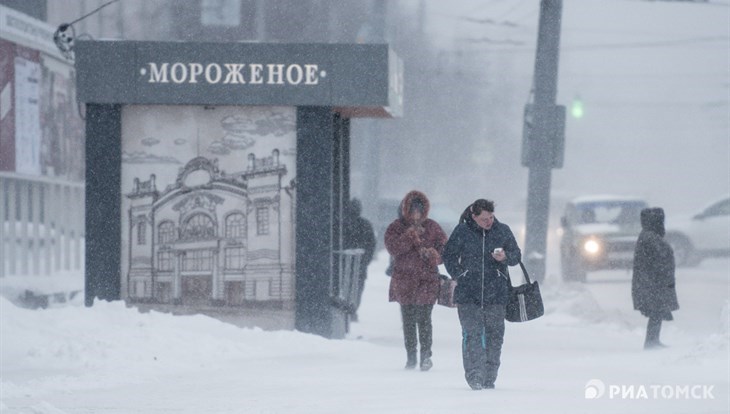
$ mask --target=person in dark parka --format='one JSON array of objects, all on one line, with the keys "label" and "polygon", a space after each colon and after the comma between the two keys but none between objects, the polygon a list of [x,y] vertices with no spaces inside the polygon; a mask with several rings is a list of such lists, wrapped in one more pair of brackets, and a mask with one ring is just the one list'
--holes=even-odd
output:
[{"label": "person in dark parka", "polygon": [[444,264],[450,276],[457,281],[454,297],[462,329],[462,352],[466,381],[473,390],[493,389],[498,372],[505,328],[504,320],[509,288],[508,266],[518,265],[521,260],[521,251],[509,226],[498,221],[494,216],[494,202],[483,199],[478,199],[464,210],[459,223],[450,236],[443,253]]},{"label": "person in dark parka", "polygon": [[367,276],[368,266],[373,259],[376,246],[376,242],[372,224],[362,216],[362,205],[359,199],[354,198],[346,204],[343,234],[345,249],[363,249],[363,253],[360,259],[358,279],[358,289],[353,308],[350,313],[351,318],[354,322],[358,320],[357,312],[360,306],[365,283]]},{"label": "person in dark parka", "polygon": [[662,208],[646,208],[641,211],[640,216],[642,228],[636,244],[633,263],[632,294],[634,309],[639,310],[644,316],[649,317],[644,349],[653,349],[666,346],[659,341],[662,320],[673,320],[672,311],[678,310],[679,306],[675,286],[675,262],[672,248],[664,239],[665,231],[664,222],[665,216]]},{"label": "person in dark parka", "polygon": [[386,249],[393,258],[393,268],[389,291],[389,300],[400,304],[403,324],[404,340],[407,356],[406,369],[413,369],[416,365],[417,346],[420,341],[420,369],[427,372],[432,366],[432,331],[431,314],[439,293],[440,281],[438,266],[442,261],[441,255],[447,236],[437,222],[428,218],[430,203],[425,194],[419,191],[411,191],[404,198],[401,204],[401,217],[392,222],[387,228],[384,238]]}]

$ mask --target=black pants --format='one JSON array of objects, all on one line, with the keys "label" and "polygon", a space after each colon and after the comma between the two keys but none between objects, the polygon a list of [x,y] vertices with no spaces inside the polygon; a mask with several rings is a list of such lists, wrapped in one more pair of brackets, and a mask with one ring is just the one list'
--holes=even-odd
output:
[{"label": "black pants", "polygon": [[662,321],[662,317],[650,317],[648,321],[647,328],[645,343],[645,347],[653,347],[659,344],[660,342],[659,338],[661,329]]},{"label": "black pants", "polygon": [[505,305],[466,305],[460,304],[457,309],[462,328],[462,348],[463,362],[466,380],[470,384],[478,383],[482,385],[493,384],[496,380],[500,363],[501,350],[505,331]]},{"label": "black pants", "polygon": [[406,348],[408,359],[414,361],[417,353],[417,346],[420,341],[420,356],[421,360],[432,357],[432,323],[431,316],[434,305],[401,305],[401,310],[403,326],[405,348]]}]

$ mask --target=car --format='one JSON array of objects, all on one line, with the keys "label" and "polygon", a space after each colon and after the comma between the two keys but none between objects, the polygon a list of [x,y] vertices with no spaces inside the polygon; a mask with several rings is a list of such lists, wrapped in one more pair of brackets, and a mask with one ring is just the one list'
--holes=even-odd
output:
[{"label": "car", "polygon": [[665,238],[673,248],[676,266],[691,266],[699,264],[704,258],[722,256],[730,256],[730,196],[726,196],[708,205],[697,214],[685,216],[667,216],[666,233]]},{"label": "car", "polygon": [[637,239],[641,230],[640,215],[641,210],[649,206],[646,201],[637,197],[604,195],[578,197],[567,202],[561,220],[561,227],[559,231],[561,235],[560,248],[563,280],[584,282],[589,271],[608,269],[630,269],[633,264],[633,256]]}]

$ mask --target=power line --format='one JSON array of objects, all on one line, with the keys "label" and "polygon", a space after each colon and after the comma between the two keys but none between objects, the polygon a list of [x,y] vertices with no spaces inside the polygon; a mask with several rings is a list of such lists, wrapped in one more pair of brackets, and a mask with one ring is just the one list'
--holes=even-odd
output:
[{"label": "power line", "polygon": [[[656,80],[664,78],[692,78],[696,79],[703,78],[728,78],[728,72],[720,73],[721,72],[713,73],[676,73],[672,74],[660,73],[648,73],[626,74],[617,74],[613,73],[609,74],[605,73],[603,74],[597,73],[593,74],[585,73],[576,73],[569,73],[570,78],[596,78],[607,79],[611,78],[618,79],[632,79],[636,78],[641,79],[656,79]],[[564,75],[568,75],[566,72]]]},{"label": "power line", "polygon": [[527,4],[523,1],[516,3],[511,9],[510,9],[506,12],[502,14],[500,18],[502,19],[506,17],[525,4]]},{"label": "power line", "polygon": [[[709,37],[703,37],[682,39],[648,42],[621,43],[591,44],[564,47],[561,47],[561,52],[588,51],[594,50],[611,49],[654,48],[701,43],[730,42],[730,38],[723,36],[713,36]],[[534,52],[534,48],[506,48],[498,49],[471,49],[471,52],[477,52],[481,51],[488,52],[513,52],[517,53]],[[726,45],[721,46],[726,47]]]},{"label": "power line", "polygon": [[103,8],[108,6],[109,5],[118,1],[120,0],[112,0],[98,7],[85,15],[80,17],[73,21],[69,23],[66,24],[70,26],[82,20],[87,17],[92,15]]},{"label": "power line", "polygon": [[651,47],[662,47],[689,44],[721,41],[726,42],[730,41],[730,39],[726,36],[711,36],[707,37],[703,37],[671,40],[644,42],[603,44],[591,45],[573,46],[566,49],[571,50],[587,50],[610,49],[640,48]]},{"label": "power line", "polygon": [[651,1],[652,2],[677,2],[688,3],[701,4],[711,6],[717,6],[726,7],[730,6],[730,4],[728,3],[712,2],[708,0],[641,0],[639,1],[647,2]]}]

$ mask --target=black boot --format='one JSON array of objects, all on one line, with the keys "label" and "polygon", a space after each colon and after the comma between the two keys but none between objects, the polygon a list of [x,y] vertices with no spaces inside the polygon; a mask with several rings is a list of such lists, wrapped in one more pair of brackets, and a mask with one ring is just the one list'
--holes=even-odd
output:
[{"label": "black boot", "polygon": [[420,368],[421,371],[427,371],[431,369],[433,365],[432,361],[430,357],[426,357],[421,359]]},{"label": "black boot", "polygon": [[661,318],[650,317],[648,321],[647,328],[646,338],[645,340],[644,349],[648,350],[653,349],[658,349],[666,347],[666,345],[662,344],[659,339],[661,328],[662,322]]},{"label": "black boot", "polygon": [[410,370],[415,369],[415,368],[417,364],[416,354],[414,353],[408,353],[407,358],[407,362],[405,366],[405,369]]},{"label": "black boot", "polygon": [[467,374],[466,377],[467,382],[471,389],[476,390],[480,390],[484,389],[483,379],[477,375],[471,375]]}]

